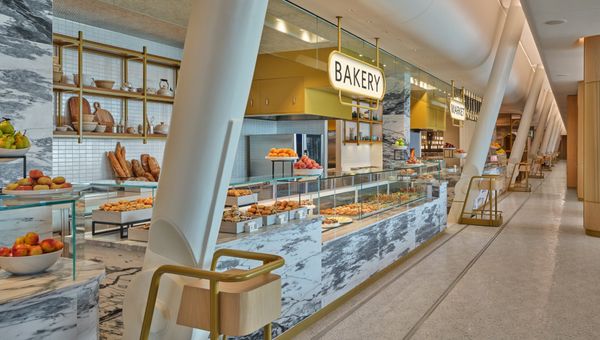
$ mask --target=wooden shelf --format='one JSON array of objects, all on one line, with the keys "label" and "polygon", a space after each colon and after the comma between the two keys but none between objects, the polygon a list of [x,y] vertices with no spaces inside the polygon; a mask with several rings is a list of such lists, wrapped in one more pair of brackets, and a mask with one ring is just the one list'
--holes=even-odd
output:
[{"label": "wooden shelf", "polygon": [[[96,132],[84,132],[83,135],[85,138],[96,139],[136,139],[140,140],[144,139],[143,135],[138,134],[116,133],[112,133],[106,132],[102,133]],[[54,137],[59,138],[78,138],[79,134],[75,131],[65,131],[67,132],[54,131]],[[167,136],[158,134],[147,135],[147,139],[165,140]]]},{"label": "wooden shelf", "polygon": [[[83,91],[84,94],[104,96],[116,98],[125,98],[129,99],[142,100],[144,99],[144,95],[139,93],[117,90],[113,89],[105,89],[101,88],[84,86]],[[76,93],[80,88],[75,85],[70,84],[66,84],[54,83],[53,87],[54,91],[67,92]],[[153,102],[172,103],[174,102],[174,98],[170,96],[152,95],[147,95],[146,97],[147,101]]]}]

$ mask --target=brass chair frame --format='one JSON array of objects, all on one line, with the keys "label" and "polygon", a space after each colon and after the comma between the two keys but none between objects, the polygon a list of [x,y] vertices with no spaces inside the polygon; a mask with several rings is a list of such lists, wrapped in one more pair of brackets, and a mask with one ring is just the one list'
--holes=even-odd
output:
[{"label": "brass chair frame", "polygon": [[[140,335],[140,340],[147,340],[150,333],[150,329],[161,278],[165,274],[172,274],[182,276],[209,280],[210,284],[210,340],[218,340],[220,333],[218,286],[219,282],[242,282],[261,275],[267,274],[283,266],[285,262],[281,256],[269,254],[228,249],[219,249],[214,253],[211,265],[210,271],[191,267],[175,265],[164,265],[157,268],[152,277]],[[215,272],[219,258],[224,256],[253,260],[262,261],[263,265],[243,272],[233,273]],[[264,339],[271,340],[271,323],[264,326]]]},{"label": "brass chair frame", "polygon": [[[495,182],[499,176],[495,175],[483,175],[481,176],[473,176],[470,180],[466,197],[464,202],[459,220],[459,224],[477,225],[481,226],[498,227],[503,223],[502,212],[498,210],[497,190],[495,190]],[[469,201],[469,197],[474,180],[480,180],[483,179],[488,179],[489,188],[487,189],[488,193],[485,201],[481,208],[465,212],[466,208]],[[480,218],[476,216],[480,214]]]}]

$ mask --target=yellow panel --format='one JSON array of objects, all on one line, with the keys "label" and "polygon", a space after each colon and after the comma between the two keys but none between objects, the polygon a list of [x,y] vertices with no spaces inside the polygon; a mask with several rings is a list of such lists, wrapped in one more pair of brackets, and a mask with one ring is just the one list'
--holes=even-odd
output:
[{"label": "yellow panel", "polygon": [[[352,120],[352,107],[340,104],[338,95],[331,92],[315,89],[305,89],[306,100],[305,105],[305,112],[308,113],[336,119],[348,120]],[[347,101],[351,100],[348,98],[342,98]]]},{"label": "yellow panel", "polygon": [[295,77],[291,78],[286,78],[259,80],[260,84],[260,113],[302,113],[304,110],[304,82],[302,77]]}]

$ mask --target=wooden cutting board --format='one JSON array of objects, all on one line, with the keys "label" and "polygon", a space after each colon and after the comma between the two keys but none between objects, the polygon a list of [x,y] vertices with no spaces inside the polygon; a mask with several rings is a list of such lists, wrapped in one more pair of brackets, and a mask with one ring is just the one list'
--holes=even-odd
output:
[{"label": "wooden cutting board", "polygon": [[[77,96],[69,98],[68,103],[70,113],[71,121],[71,122],[75,122],[79,121],[79,97]],[[89,103],[85,98],[81,98],[83,99],[82,104],[82,108],[83,114],[91,114],[91,108]]]},{"label": "wooden cutting board", "polygon": [[95,111],[94,113],[98,122],[98,124],[107,126],[106,127],[106,131],[109,132],[111,131],[115,123],[112,115],[108,110],[102,109],[99,102],[94,102],[94,107]]}]

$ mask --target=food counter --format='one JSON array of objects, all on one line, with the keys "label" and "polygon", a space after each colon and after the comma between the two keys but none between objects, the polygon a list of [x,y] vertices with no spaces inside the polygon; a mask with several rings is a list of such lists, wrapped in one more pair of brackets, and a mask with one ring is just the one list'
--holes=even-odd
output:
[{"label": "food counter", "polygon": [[100,281],[104,278],[105,273],[103,264],[90,261],[77,261],[77,279],[72,279],[72,265],[70,259],[61,258],[57,263],[44,273],[34,275],[14,276],[4,271],[0,271],[0,329],[3,339],[32,339],[37,338],[66,339],[97,339],[99,335],[98,328],[98,299]]}]

